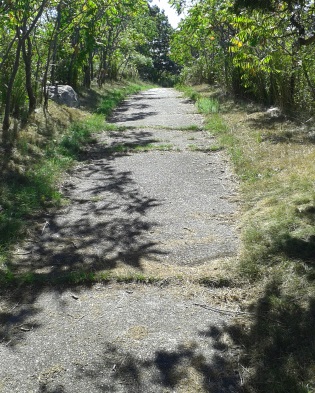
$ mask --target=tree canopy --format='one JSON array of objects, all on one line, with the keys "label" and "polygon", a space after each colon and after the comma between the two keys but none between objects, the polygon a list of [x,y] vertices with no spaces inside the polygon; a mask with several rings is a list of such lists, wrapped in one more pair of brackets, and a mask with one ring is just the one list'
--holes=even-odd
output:
[{"label": "tree canopy", "polygon": [[297,0],[282,1],[278,0],[257,1],[241,0],[202,0],[191,2],[180,0],[171,1],[180,11],[187,6],[187,16],[182,22],[172,41],[172,58],[184,67],[183,76],[188,81],[203,81],[222,84],[227,90],[239,95],[248,96],[270,105],[278,105],[286,111],[314,111],[315,85],[314,57],[312,47],[315,43],[314,25],[315,21],[315,1]]},{"label": "tree canopy", "polygon": [[64,0],[14,0],[0,3],[0,102],[2,115],[2,142],[11,145],[10,125],[12,116],[18,119],[26,119],[35,109],[37,105],[48,106],[47,85],[68,84],[77,89],[84,87],[89,88],[94,79],[101,87],[106,80],[141,76],[156,82],[162,82],[177,71],[175,64],[168,56],[170,39],[173,31],[164,13],[157,7],[144,0],[78,0],[74,1]]},{"label": "tree canopy", "polygon": [[107,79],[138,77],[166,85],[172,84],[180,72],[182,82],[205,82],[220,85],[232,93],[252,98],[269,105],[277,105],[286,111],[313,113],[315,108],[315,61],[312,48],[315,43],[315,1],[299,0],[267,0],[254,2],[247,0],[168,0],[179,12],[186,9],[185,17],[174,32],[164,12],[147,0],[22,0],[0,1],[0,105],[2,116],[2,139],[4,144],[10,144],[12,135],[9,131],[12,117],[24,120],[40,105],[48,106],[47,85],[57,83],[70,85],[76,89],[89,88],[94,80],[101,87]]}]

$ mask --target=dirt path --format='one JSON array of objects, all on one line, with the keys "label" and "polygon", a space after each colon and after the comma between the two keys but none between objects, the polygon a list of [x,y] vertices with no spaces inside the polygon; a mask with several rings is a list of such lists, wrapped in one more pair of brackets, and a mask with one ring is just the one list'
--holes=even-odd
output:
[{"label": "dirt path", "polygon": [[32,240],[16,253],[15,265],[19,270],[54,277],[69,271],[109,272],[118,277],[150,276],[158,280],[156,284],[112,283],[88,288],[34,289],[25,297],[12,299],[2,309],[2,341],[0,349],[0,392],[235,392],[239,390],[240,377],[230,361],[238,352],[230,345],[223,332],[237,314],[237,305],[229,312],[221,300],[231,293],[229,288],[217,290],[201,286],[192,279],[212,275],[227,258],[235,257],[238,245],[236,226],[237,198],[236,182],[223,153],[211,147],[216,143],[202,129],[202,117],[195,113],[194,106],[172,89],[153,89],[128,99],[114,114],[111,121],[118,129],[100,136],[97,143],[90,146],[63,186],[63,191],[70,201],[65,208],[44,218],[38,229],[37,241]]}]

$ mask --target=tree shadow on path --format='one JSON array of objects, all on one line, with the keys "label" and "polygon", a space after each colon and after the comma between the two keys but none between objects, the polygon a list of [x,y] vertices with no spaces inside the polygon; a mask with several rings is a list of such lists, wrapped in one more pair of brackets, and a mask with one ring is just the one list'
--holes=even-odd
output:
[{"label": "tree shadow on path", "polygon": [[93,145],[93,149],[70,175],[63,185],[63,193],[68,200],[68,204],[56,212],[46,214],[37,225],[33,235],[25,245],[16,251],[10,264],[12,275],[12,284],[1,289],[3,306],[0,316],[1,327],[0,340],[6,345],[14,345],[29,327],[29,320],[32,320],[32,330],[38,325],[36,318],[37,311],[34,305],[39,295],[47,290],[62,292],[79,285],[90,285],[95,275],[104,273],[105,280],[111,270],[121,264],[142,270],[141,260],[154,260],[161,252],[157,244],[146,235],[158,224],[146,217],[148,211],[159,205],[159,201],[143,194],[134,180],[130,171],[117,169],[113,163],[123,155],[108,154],[102,145]]},{"label": "tree shadow on path", "polygon": [[[205,356],[196,343],[189,347],[179,344],[174,351],[158,350],[150,357],[143,359],[132,352],[123,349],[116,345],[106,344],[103,348],[103,355],[86,367],[76,369],[76,379],[82,383],[92,384],[94,391],[101,392],[116,391],[117,386],[123,387],[122,391],[133,393],[156,392],[184,391],[191,392],[198,391],[206,393],[234,393],[242,391],[239,376],[233,367],[227,362],[219,351],[215,351],[211,358]],[[209,345],[211,345],[209,337]]]}]

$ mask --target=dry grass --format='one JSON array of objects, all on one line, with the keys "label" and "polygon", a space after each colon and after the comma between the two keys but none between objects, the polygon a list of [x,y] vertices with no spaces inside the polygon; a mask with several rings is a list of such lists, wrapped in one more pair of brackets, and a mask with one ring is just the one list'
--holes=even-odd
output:
[{"label": "dry grass", "polygon": [[241,194],[243,202],[242,213],[242,249],[238,270],[232,273],[234,282],[245,283],[248,296],[243,298],[254,318],[244,325],[236,322],[233,327],[222,331],[228,334],[234,343],[244,348],[237,366],[241,369],[242,389],[246,392],[279,392],[306,393],[315,392],[315,343],[314,339],[315,321],[315,167],[314,123],[299,121],[292,121],[282,116],[273,118],[269,116],[266,109],[252,103],[236,101],[204,86],[198,86],[197,91],[202,95],[219,100],[220,112],[207,116],[207,125],[209,132],[217,136],[219,144],[229,152],[240,181]]},{"label": "dry grass", "polygon": [[45,112],[39,107],[24,127],[19,130],[16,138],[15,145],[9,158],[9,162],[6,165],[6,170],[15,173],[24,173],[27,168],[45,154],[45,148],[50,144],[60,138],[73,122],[85,121],[83,120],[87,118],[88,113],[82,110],[72,108],[62,107],[51,101],[49,104],[49,109]]}]

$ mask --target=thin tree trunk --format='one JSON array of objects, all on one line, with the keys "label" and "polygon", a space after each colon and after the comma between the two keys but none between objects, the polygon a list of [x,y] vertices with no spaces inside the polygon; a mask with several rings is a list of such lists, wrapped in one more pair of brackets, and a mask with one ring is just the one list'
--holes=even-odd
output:
[{"label": "thin tree trunk", "polygon": [[[31,39],[27,36],[27,41],[23,40],[22,45],[22,50],[23,58],[25,66],[25,75],[26,88],[29,100],[29,115],[35,111],[36,107],[36,98],[32,84],[32,46]],[[26,41],[27,43],[27,49],[26,46]]]},{"label": "thin tree trunk", "polygon": [[55,86],[55,75],[57,58],[58,38],[61,22],[61,1],[57,6],[57,16],[55,26],[55,36],[53,42],[52,60],[51,71],[51,84]]},{"label": "thin tree trunk", "polygon": [[4,114],[2,132],[2,142],[4,146],[10,146],[10,135],[9,131],[10,125],[11,101],[13,90],[14,83],[19,67],[20,61],[20,57],[22,46],[22,42],[19,38],[17,45],[15,56],[15,60],[12,69],[11,75],[8,84],[6,95],[5,107]]},{"label": "thin tree trunk", "polygon": [[16,33],[14,37],[11,41],[7,48],[6,52],[3,55],[2,53],[2,57],[0,65],[0,72],[4,64],[8,58],[11,50],[17,38],[17,34]]},{"label": "thin tree trunk", "polygon": [[55,82],[55,64],[57,56],[58,38],[58,34],[60,29],[61,17],[61,1],[57,7],[57,12],[58,12],[56,20],[52,34],[51,40],[49,44],[47,59],[44,73],[43,77],[42,86],[44,101],[43,107],[44,111],[48,109],[48,102],[49,96],[47,86],[47,82],[49,70],[50,63],[52,58],[51,78],[53,78],[53,82]]},{"label": "thin tree trunk", "polygon": [[311,94],[313,99],[315,100],[315,87],[313,83],[311,81],[305,65],[303,63],[302,67],[305,78]]}]

